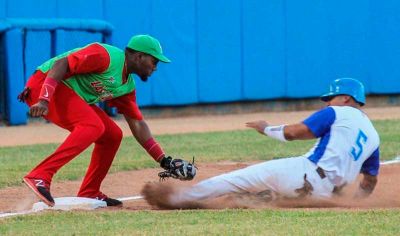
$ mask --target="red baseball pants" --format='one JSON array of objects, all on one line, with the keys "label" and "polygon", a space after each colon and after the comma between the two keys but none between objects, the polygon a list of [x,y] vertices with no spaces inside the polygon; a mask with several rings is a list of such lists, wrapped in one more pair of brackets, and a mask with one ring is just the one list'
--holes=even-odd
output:
[{"label": "red baseball pants", "polygon": [[[71,132],[63,143],[57,149],[30,172],[26,177],[41,179],[50,184],[53,176],[57,171],[87,148],[93,143],[95,144],[91,157],[91,161],[78,193],[79,197],[88,197],[93,198],[101,196],[100,186],[110,167],[122,140],[122,131],[108,116],[105,112],[95,105],[89,105],[72,90],[62,83],[60,83],[56,90],[52,99],[49,104],[49,114],[43,118]],[[31,88],[31,93],[27,100],[28,105],[31,106],[37,102],[41,87],[46,75],[38,71],[28,80],[27,87]]]}]

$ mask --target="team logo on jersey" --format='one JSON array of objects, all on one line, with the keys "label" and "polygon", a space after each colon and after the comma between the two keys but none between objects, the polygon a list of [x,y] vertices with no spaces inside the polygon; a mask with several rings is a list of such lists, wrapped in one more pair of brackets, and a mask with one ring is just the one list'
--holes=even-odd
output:
[{"label": "team logo on jersey", "polygon": [[111,83],[115,83],[115,81],[114,77],[111,77],[107,80]]},{"label": "team logo on jersey", "polygon": [[101,81],[95,81],[90,83],[93,88],[94,89],[96,93],[101,94],[105,92],[106,90],[105,91],[105,86],[103,85]]},{"label": "team logo on jersey", "polygon": [[[100,99],[100,101],[104,101],[109,100],[113,98],[113,94],[111,92],[107,91],[104,85],[101,81],[95,81],[90,83],[92,87],[98,95]],[[111,79],[115,82],[114,78],[112,77],[111,76],[110,81]]]},{"label": "team logo on jersey", "polygon": [[101,95],[100,96],[100,101],[103,101],[101,102],[109,100],[113,98],[113,94],[112,94],[108,92],[105,93]]}]

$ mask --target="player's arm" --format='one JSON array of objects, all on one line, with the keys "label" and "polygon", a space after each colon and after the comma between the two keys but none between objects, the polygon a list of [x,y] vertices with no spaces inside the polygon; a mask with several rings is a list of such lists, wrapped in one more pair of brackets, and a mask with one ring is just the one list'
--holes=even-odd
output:
[{"label": "player's arm", "polygon": [[152,135],[149,127],[143,118],[136,102],[136,91],[134,90],[133,92],[111,100],[107,102],[108,105],[117,107],[118,113],[123,114],[128,124],[133,135],[138,142],[155,161],[159,162],[160,166],[165,169],[168,173],[167,177],[177,178],[181,180],[192,180],[196,174],[195,167],[190,163],[184,160],[177,158],[173,158],[169,156],[166,156],[161,146]]},{"label": "player's arm", "polygon": [[247,122],[245,126],[252,128],[256,130],[260,133],[279,140],[284,141],[299,140],[312,139],[323,136],[330,128],[335,119],[335,113],[333,108],[327,107],[313,114],[301,123],[286,125],[271,126],[265,121],[260,120],[260,121]]},{"label": "player's arm", "polygon": [[130,93],[120,97],[115,98],[107,102],[107,105],[111,107],[116,107],[118,112],[124,116],[133,136],[137,141],[148,153],[155,161],[160,162],[166,156],[162,148],[154,138],[152,135],[149,127],[144,119],[138,106],[136,103],[136,90]]},{"label": "player's arm", "polygon": [[254,129],[260,133],[277,139],[281,141],[286,141],[306,139],[312,139],[316,137],[314,135],[307,126],[301,123],[295,124],[285,125],[273,126],[269,125],[266,121],[260,120],[259,121],[247,122],[246,126]]},{"label": "player's arm", "polygon": [[35,104],[31,106],[29,112],[32,117],[38,117],[43,115],[47,115],[48,111],[48,104],[52,97],[58,84],[64,77],[67,73],[69,68],[68,66],[68,62],[66,58],[62,58],[56,61],[53,66],[49,71],[41,89],[39,97],[39,101]]},{"label": "player's arm", "polygon": [[370,175],[366,173],[363,173],[363,178],[360,183],[358,190],[356,193],[355,198],[365,198],[369,196],[374,190],[378,180],[377,176]]},{"label": "player's arm", "polygon": [[155,161],[159,162],[160,166],[166,170],[159,173],[159,178],[171,177],[182,180],[191,180],[195,177],[196,173],[196,169],[194,164],[178,158],[174,159],[170,156],[166,156],[160,145],[156,141],[152,136],[149,128],[147,124],[144,120],[138,120],[134,119],[127,115],[124,115],[134,137],[149,154]]},{"label": "player's arm", "polygon": [[301,123],[297,123],[299,124],[294,124],[285,126],[284,129],[284,133],[285,139],[289,141],[296,140],[301,140],[312,139],[316,138],[309,128],[305,124]]},{"label": "player's arm", "polygon": [[378,179],[377,177],[379,172],[380,164],[379,157],[380,159],[380,152],[378,147],[371,155],[370,157],[366,159],[361,168],[361,173],[363,174],[363,178],[360,183],[358,190],[355,195],[355,198],[364,198],[369,196],[374,190],[377,183]]},{"label": "player's arm", "polygon": [[139,120],[132,118],[128,115],[124,115],[125,118],[130,128],[132,134],[137,141],[147,152],[154,160],[160,163],[161,163],[165,156],[165,154],[161,146],[154,138],[151,133],[150,129],[144,119]]},{"label": "player's arm", "polygon": [[136,120],[126,115],[124,115],[125,119],[126,120],[128,124],[132,134],[135,138],[140,144],[144,144],[148,139],[152,137],[150,130],[147,124],[144,120]]},{"label": "player's arm", "polygon": [[68,60],[64,57],[56,61],[53,66],[49,71],[47,75],[47,77],[53,78],[55,80],[59,82],[62,80],[69,70]]},{"label": "player's arm", "polygon": [[144,119],[138,120],[129,116],[124,114],[124,116],[130,128],[132,134],[137,141],[147,152],[154,160],[161,163],[165,156],[165,154],[162,148],[159,143],[155,140],[151,133],[150,129]]},{"label": "player's arm", "polygon": [[76,74],[93,73],[100,73],[104,71],[108,68],[110,61],[107,51],[99,44],[95,43],[74,52],[65,57],[59,58],[48,72],[41,90],[38,103],[31,106],[30,111],[30,115],[34,117],[45,115],[48,113],[48,104],[52,98],[59,83],[64,79]]}]

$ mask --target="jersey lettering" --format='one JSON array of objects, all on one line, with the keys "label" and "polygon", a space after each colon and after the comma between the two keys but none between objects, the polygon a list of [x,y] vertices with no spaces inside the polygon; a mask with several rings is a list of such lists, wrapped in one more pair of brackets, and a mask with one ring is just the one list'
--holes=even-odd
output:
[{"label": "jersey lettering", "polygon": [[[355,161],[357,161],[362,154],[363,150],[363,144],[365,144],[368,138],[364,132],[360,129],[355,143],[355,146],[352,147],[351,153]],[[358,151],[355,150],[358,149]]]},{"label": "jersey lettering", "polygon": [[91,82],[91,86],[93,87],[96,92],[96,93],[101,94],[105,92],[104,86],[101,81],[94,81],[96,82]]}]

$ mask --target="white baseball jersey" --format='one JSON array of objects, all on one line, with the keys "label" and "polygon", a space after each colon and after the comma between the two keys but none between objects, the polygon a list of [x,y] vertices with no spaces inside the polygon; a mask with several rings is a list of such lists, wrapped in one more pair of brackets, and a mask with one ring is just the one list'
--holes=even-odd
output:
[{"label": "white baseball jersey", "polygon": [[379,165],[379,136],[366,114],[360,110],[349,106],[329,106],[315,113],[305,120],[303,122],[311,131],[319,139],[314,147],[304,156],[323,169],[328,178],[337,186],[347,183],[353,182],[361,171],[374,176],[378,175]]},{"label": "white baseball jersey", "polygon": [[[220,196],[227,193],[250,192],[254,193],[271,190],[280,195],[288,197],[296,197],[300,195],[296,190],[304,186],[304,177],[313,186],[312,197],[319,198],[331,197],[334,187],[353,182],[360,171],[374,176],[378,174],[379,166],[379,136],[367,116],[361,110],[346,106],[330,106],[317,111],[303,122],[318,139],[316,145],[307,153],[301,156],[268,161],[245,168],[204,180],[188,189],[184,189],[171,197],[170,202],[177,203],[185,201],[200,200]],[[318,167],[322,168],[327,177],[323,177],[316,171]]]}]

